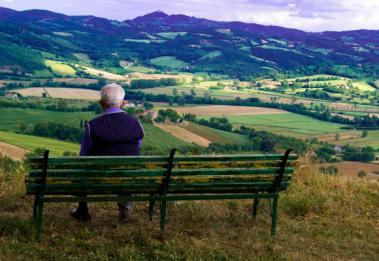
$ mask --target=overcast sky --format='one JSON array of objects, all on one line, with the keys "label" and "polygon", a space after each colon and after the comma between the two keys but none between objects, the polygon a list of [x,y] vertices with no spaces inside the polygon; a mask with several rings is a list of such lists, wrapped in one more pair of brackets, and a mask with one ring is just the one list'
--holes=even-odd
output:
[{"label": "overcast sky", "polygon": [[0,0],[0,6],[21,10],[32,9],[45,9],[71,15],[93,15],[118,20],[124,20],[158,10],[171,14],[182,14],[221,21],[240,21],[302,29],[306,31],[344,30],[363,29],[379,29],[379,0],[260,0],[164,0],[160,1],[155,0],[34,0]]}]

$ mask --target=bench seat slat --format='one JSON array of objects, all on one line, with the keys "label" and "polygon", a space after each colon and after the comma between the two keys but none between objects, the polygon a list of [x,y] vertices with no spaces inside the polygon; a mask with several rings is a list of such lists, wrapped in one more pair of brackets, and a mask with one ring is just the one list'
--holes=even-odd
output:
[{"label": "bench seat slat", "polygon": [[[259,154],[255,155],[212,155],[190,156],[176,156],[174,159],[174,163],[179,162],[192,162],[201,161],[199,162],[206,161],[204,162],[211,161],[249,161],[270,160],[280,160],[284,157],[283,156],[282,154]],[[291,160],[295,160],[297,156],[294,154],[290,154],[288,159]]]},{"label": "bench seat slat", "polygon": [[[116,163],[112,162],[104,162],[98,161],[100,162],[96,162],[82,163],[72,162],[53,164],[49,164],[47,169],[104,169],[108,170],[112,169],[129,169],[133,170],[142,169],[167,169],[167,162],[120,162]],[[42,163],[33,163],[29,165],[33,169],[43,169]]]},{"label": "bench seat slat", "polygon": [[[64,178],[66,177],[56,178],[48,177],[45,183],[50,185],[57,184],[125,184],[148,183],[153,183],[162,184],[164,177],[162,176],[156,176],[152,177],[125,177],[119,178],[93,177],[89,178],[81,177],[74,177]],[[275,180],[275,176],[271,175],[212,175],[210,176],[184,176],[172,177],[170,183],[174,184],[179,183],[197,183],[226,181],[235,182],[243,182],[269,181],[273,182]],[[38,184],[41,182],[41,178],[29,178],[28,183],[33,184]],[[283,176],[283,181],[288,180],[291,178],[289,175]]]},{"label": "bench seat slat", "polygon": [[[129,176],[133,177],[133,176],[137,177],[142,176],[163,176],[166,171],[165,169],[153,170],[106,170],[108,171],[101,170],[94,170],[72,169],[66,169],[62,170],[48,170],[47,175],[49,177],[75,177],[79,176],[86,177],[122,177]],[[41,170],[32,170],[29,175],[29,177],[39,177],[43,174]]]},{"label": "bench seat slat", "polygon": [[[98,162],[111,164],[112,163],[116,164],[119,163],[150,163],[148,162],[155,163],[160,163],[169,161],[167,156],[88,156],[90,157],[84,156],[76,157],[49,157],[48,162],[50,164],[88,164],[93,163],[98,164]],[[30,158],[30,163],[38,165],[43,163],[43,157]]]}]

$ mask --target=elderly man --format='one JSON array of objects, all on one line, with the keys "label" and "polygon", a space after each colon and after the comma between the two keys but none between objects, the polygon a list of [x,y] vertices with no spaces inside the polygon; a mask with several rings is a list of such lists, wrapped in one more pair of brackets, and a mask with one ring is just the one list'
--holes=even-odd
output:
[{"label": "elderly man", "polygon": [[[144,133],[142,126],[137,119],[123,111],[122,108],[126,102],[124,101],[125,91],[120,85],[112,83],[104,86],[100,91],[101,97],[100,103],[104,111],[102,115],[90,121],[86,126],[84,132],[84,137],[81,145],[80,156],[117,156],[138,155]],[[91,219],[88,209],[87,202],[79,202],[79,207],[71,210],[70,213],[76,220],[87,221]],[[133,202],[118,202],[119,214],[119,220],[124,223],[128,221],[133,209]]]}]

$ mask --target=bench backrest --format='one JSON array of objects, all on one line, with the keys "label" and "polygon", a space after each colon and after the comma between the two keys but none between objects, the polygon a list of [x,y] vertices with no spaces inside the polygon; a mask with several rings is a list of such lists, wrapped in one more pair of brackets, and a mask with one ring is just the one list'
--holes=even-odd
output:
[{"label": "bench backrest", "polygon": [[[158,193],[162,194],[169,193],[181,194],[192,193],[233,193],[271,191],[278,191],[286,189],[290,181],[296,156],[292,154],[285,156],[281,154],[247,155],[179,156],[173,157],[173,153],[171,156],[142,156],[120,157],[50,157],[45,165],[43,157],[30,159],[30,173],[27,179],[27,194],[35,194],[42,190],[46,194],[105,194],[130,193],[147,194]],[[46,169],[46,181],[44,184],[44,173]],[[288,157],[287,161],[282,160]]]}]

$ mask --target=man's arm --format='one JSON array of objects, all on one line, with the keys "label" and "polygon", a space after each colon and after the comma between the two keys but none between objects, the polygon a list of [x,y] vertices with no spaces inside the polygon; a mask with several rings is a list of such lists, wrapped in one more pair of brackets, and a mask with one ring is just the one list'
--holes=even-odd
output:
[{"label": "man's arm", "polygon": [[80,156],[89,156],[91,151],[91,146],[90,129],[89,124],[86,124],[86,126],[84,130],[84,134],[83,139],[81,143],[80,154]]}]

